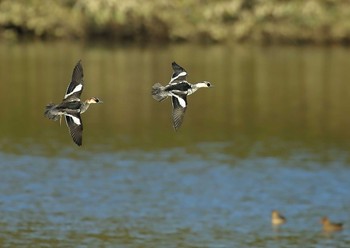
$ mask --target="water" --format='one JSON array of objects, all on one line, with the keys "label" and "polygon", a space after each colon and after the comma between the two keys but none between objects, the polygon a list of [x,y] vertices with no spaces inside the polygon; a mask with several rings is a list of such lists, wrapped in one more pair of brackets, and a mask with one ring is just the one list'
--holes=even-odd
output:
[{"label": "water", "polygon": [[[340,48],[225,46],[204,47],[191,45],[138,47],[59,43],[32,43],[14,45],[0,44],[0,101],[1,105],[0,140],[0,203],[1,221],[0,246],[5,247],[350,247],[350,217],[349,114],[350,98],[348,49]],[[83,116],[84,127],[83,146],[79,148],[72,142],[64,123],[53,122],[43,117],[43,109],[46,103],[61,101],[74,65],[81,57],[85,71],[85,88],[82,97],[97,96],[103,100],[104,104],[93,106]],[[174,60],[187,69],[190,81],[209,80],[216,86],[211,89],[201,89],[189,98],[189,105],[183,125],[178,133],[172,131],[169,100],[159,103],[150,98],[150,88],[154,82],[167,82],[171,74],[170,63]],[[342,232],[329,234],[321,232],[320,218],[325,215],[346,225]],[[288,218],[287,223],[278,230],[270,226],[270,211],[277,208]]]}]

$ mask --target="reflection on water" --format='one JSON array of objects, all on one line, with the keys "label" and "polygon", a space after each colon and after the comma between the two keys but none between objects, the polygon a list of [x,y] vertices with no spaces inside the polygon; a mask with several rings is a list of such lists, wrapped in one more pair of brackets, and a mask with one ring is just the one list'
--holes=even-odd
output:
[{"label": "reflection on water", "polygon": [[[347,227],[350,221],[349,160],[350,137],[348,107],[350,103],[349,69],[348,49],[340,48],[221,46],[117,47],[57,43],[47,44],[0,45],[0,99],[2,120],[0,124],[0,204],[2,231],[0,235],[0,246],[49,246],[72,247],[82,246],[181,247],[298,247],[316,244],[320,247],[350,246],[350,233]],[[92,106],[83,116],[84,128],[83,147],[77,147],[71,140],[66,127],[43,117],[44,106],[50,102],[58,102],[62,99],[76,61],[81,58],[85,71],[85,87],[82,98],[97,96],[104,101],[104,105]],[[171,105],[169,100],[159,103],[150,97],[150,88],[156,82],[167,83],[171,74],[171,64],[173,60],[185,67],[191,82],[206,80],[213,82],[214,88],[197,92],[189,98],[189,105],[183,125],[178,133],[173,132],[171,122]],[[345,223],[345,231],[325,236],[318,221],[324,215]],[[277,231],[270,227],[270,211],[276,208],[285,213],[288,223]]]},{"label": "reflection on water", "polygon": [[[348,70],[350,63],[347,58],[347,50],[342,48],[287,48],[219,46],[207,47],[196,46],[154,47],[145,48],[133,47],[106,47],[102,46],[84,47],[72,44],[49,44],[1,45],[0,50],[1,83],[0,98],[2,106],[12,106],[1,109],[2,120],[0,128],[2,140],[10,150],[23,143],[47,146],[72,146],[66,128],[42,118],[43,107],[50,102],[58,102],[62,99],[76,61],[81,58],[85,69],[85,87],[82,97],[97,96],[104,100],[104,105],[94,106],[82,117],[85,125],[84,136],[84,146],[89,147],[101,145],[115,148],[132,147],[149,148],[154,147],[161,148],[186,144],[190,142],[213,141],[234,141],[238,139],[244,143],[270,140],[272,145],[275,139],[313,149],[317,147],[328,150],[329,146],[348,150],[350,116],[346,114],[350,103],[350,87],[348,83]],[[159,103],[150,98],[150,87],[156,82],[167,83],[172,73],[170,63],[175,60],[189,71],[189,80],[193,82],[204,80],[212,81],[216,87],[204,91],[200,91],[189,98],[189,105],[181,131],[175,135],[172,129],[170,116],[171,108],[169,100]]]}]

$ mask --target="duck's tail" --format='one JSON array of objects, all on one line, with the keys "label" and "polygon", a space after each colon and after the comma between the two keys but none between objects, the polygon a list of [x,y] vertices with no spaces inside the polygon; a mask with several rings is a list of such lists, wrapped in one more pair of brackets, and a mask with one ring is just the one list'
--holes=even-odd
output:
[{"label": "duck's tail", "polygon": [[164,87],[159,83],[157,83],[152,86],[152,92],[151,90],[152,97],[156,100],[160,102],[161,101],[162,101],[167,98],[168,95],[167,94],[164,90]]},{"label": "duck's tail", "polygon": [[56,105],[52,103],[48,104],[45,108],[44,116],[55,121],[57,121],[59,119],[59,115],[57,110],[55,109]]}]

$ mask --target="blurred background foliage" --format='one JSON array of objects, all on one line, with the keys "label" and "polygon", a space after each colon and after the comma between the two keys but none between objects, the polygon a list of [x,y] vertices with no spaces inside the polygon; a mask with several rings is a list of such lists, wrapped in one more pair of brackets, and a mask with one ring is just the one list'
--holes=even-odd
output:
[{"label": "blurred background foliage", "polygon": [[36,39],[100,39],[134,41],[169,41],[174,42],[185,41],[208,42],[242,41],[252,41],[274,43],[350,43],[350,1],[346,0],[205,0],[154,0],[150,1],[138,0],[0,0],[0,39],[21,39],[25,38]]}]

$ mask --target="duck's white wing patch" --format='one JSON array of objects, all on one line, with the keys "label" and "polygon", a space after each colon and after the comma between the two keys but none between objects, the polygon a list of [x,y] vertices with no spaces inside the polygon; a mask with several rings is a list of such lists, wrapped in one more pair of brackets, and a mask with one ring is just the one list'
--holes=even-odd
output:
[{"label": "duck's white wing patch", "polygon": [[[182,124],[186,109],[187,109],[186,106],[186,95],[183,95],[181,99],[181,97],[174,94],[171,98],[172,98],[173,111],[172,112],[173,126],[176,132],[179,129]],[[185,105],[185,107],[182,106]]]},{"label": "duck's white wing patch", "polygon": [[73,70],[72,77],[70,84],[68,85],[64,99],[66,99],[72,96],[75,96],[72,98],[79,99],[80,99],[80,96],[83,90],[83,82],[84,84],[83,76],[84,78],[83,68],[81,62],[82,61],[78,61]]},{"label": "duck's white wing patch", "polygon": [[178,103],[177,105],[181,106],[182,108],[186,108],[187,106],[187,101],[186,97],[187,98],[185,94],[179,94],[179,95],[172,93],[172,96],[176,98]]},{"label": "duck's white wing patch", "polygon": [[67,98],[75,93],[81,93],[82,89],[83,89],[83,85],[81,84],[79,84],[75,86],[71,92],[70,92],[65,95],[64,99],[68,99]]},{"label": "duck's white wing patch", "polygon": [[171,84],[177,83],[182,81],[186,80],[187,72],[184,71],[176,75],[175,72],[171,78],[170,83]]},{"label": "duck's white wing patch", "polygon": [[174,61],[172,64],[173,73],[170,81],[169,84],[176,84],[186,80],[187,72],[180,66]]},{"label": "duck's white wing patch", "polygon": [[79,146],[83,145],[82,144],[82,135],[83,127],[79,113],[75,113],[73,114],[66,114],[65,117],[66,123],[69,130],[71,136],[74,142]]},{"label": "duck's white wing patch", "polygon": [[71,114],[65,114],[66,116],[71,118],[73,120],[74,124],[79,125],[81,125],[81,120],[79,115],[75,116]]}]

